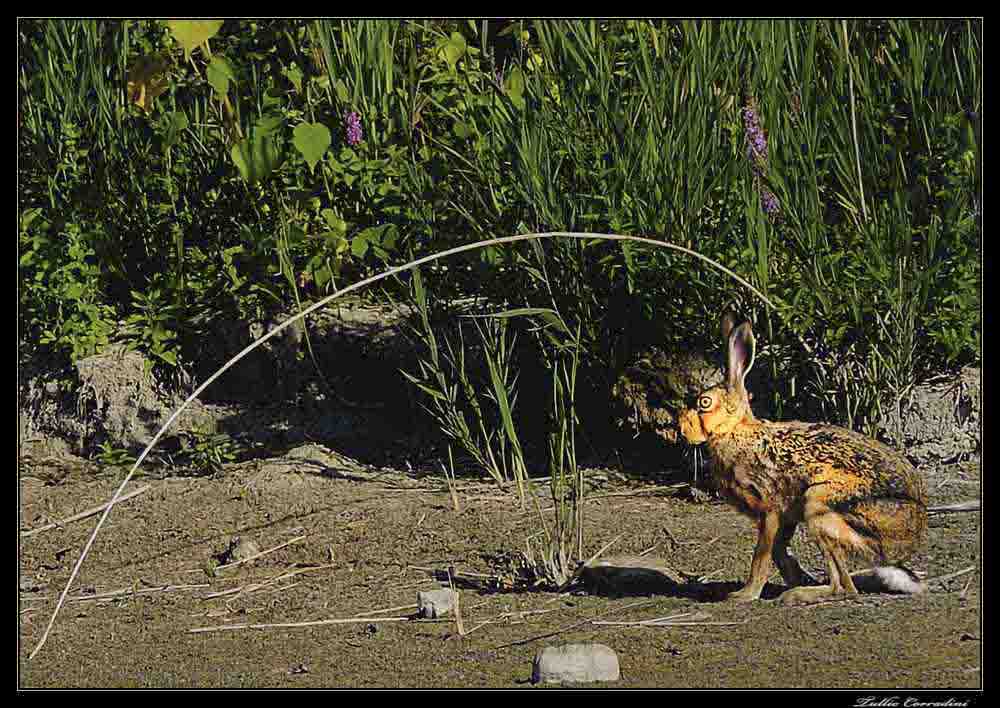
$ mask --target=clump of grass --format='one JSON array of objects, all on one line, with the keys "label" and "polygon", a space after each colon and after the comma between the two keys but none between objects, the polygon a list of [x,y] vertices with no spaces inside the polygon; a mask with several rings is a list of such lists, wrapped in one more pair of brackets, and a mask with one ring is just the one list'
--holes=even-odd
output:
[{"label": "clump of grass", "polygon": [[[505,319],[489,318],[473,322],[488,371],[488,388],[484,394],[478,391],[467,363],[467,350],[461,322],[457,330],[457,344],[447,337],[439,337],[432,322],[426,287],[418,269],[413,272],[413,297],[421,320],[414,332],[426,349],[426,358],[418,359],[416,372],[402,372],[405,377],[429,397],[425,407],[443,433],[466,452],[479,469],[504,489],[512,481],[516,483],[521,503],[525,500],[526,465],[514,418],[517,395],[517,375],[512,373],[511,357],[517,334],[511,332]],[[488,413],[487,401],[491,404],[492,414]]]}]

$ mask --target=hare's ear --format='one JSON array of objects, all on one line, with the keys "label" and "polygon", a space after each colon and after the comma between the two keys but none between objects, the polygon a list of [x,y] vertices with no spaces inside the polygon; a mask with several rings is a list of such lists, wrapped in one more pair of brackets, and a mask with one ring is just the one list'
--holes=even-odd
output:
[{"label": "hare's ear", "polygon": [[735,311],[731,310],[725,310],[720,319],[720,330],[724,349],[728,346],[729,338],[732,331],[739,323],[741,319]]},{"label": "hare's ear", "polygon": [[755,349],[755,341],[750,322],[744,322],[730,332],[728,343],[727,366],[727,383],[729,388],[745,390],[744,381],[747,374],[753,365]]}]

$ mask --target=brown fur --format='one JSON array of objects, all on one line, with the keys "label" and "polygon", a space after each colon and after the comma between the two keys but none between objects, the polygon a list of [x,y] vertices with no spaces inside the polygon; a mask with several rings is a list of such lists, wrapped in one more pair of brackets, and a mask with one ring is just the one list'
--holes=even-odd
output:
[{"label": "brown fur", "polygon": [[680,432],[691,443],[707,442],[716,479],[725,498],[758,524],[758,541],[747,586],[732,595],[737,599],[757,599],[769,575],[771,560],[778,567],[786,583],[794,587],[809,579],[786,550],[797,524],[804,522],[823,552],[830,576],[829,586],[801,588],[785,593],[783,601],[811,600],[837,593],[857,593],[846,562],[849,555],[860,554],[882,565],[903,562],[921,544],[926,528],[926,496],[921,476],[903,456],[882,443],[849,430],[831,425],[757,420],[752,413],[743,381],[753,362],[754,339],[749,322],[728,329],[724,320],[722,329],[728,353],[725,384],[706,390],[679,417]]}]

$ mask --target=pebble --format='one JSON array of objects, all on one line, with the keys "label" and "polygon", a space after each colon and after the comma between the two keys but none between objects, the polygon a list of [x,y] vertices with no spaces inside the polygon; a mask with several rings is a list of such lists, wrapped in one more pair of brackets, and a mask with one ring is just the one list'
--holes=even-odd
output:
[{"label": "pebble", "polygon": [[450,613],[454,606],[456,593],[449,588],[441,588],[433,590],[418,592],[417,597],[418,612],[419,616],[428,619],[434,619],[442,617]]},{"label": "pebble", "polygon": [[570,644],[546,647],[536,654],[533,665],[532,683],[584,683],[600,681],[616,681],[620,679],[620,668],[617,655],[609,646],[596,643],[587,644]]}]

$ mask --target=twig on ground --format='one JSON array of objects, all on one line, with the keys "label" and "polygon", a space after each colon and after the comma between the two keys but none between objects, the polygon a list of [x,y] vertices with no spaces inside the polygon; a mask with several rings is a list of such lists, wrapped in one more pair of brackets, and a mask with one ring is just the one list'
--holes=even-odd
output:
[{"label": "twig on ground", "polygon": [[305,539],[307,535],[302,535],[272,548],[262,551],[247,558],[232,562],[227,564],[217,566],[213,569],[216,571],[237,566],[257,559]]},{"label": "twig on ground", "polygon": [[971,500],[950,504],[931,507],[927,509],[928,514],[932,515],[948,513],[955,513],[977,511],[981,511],[981,500]]},{"label": "twig on ground", "polygon": [[178,591],[208,587],[210,585],[206,583],[204,584],[176,585],[167,585],[151,588],[145,588],[137,590],[132,588],[126,588],[93,595],[80,595],[67,598],[68,602],[101,601],[105,601],[125,597]]},{"label": "twig on ground", "polygon": [[[108,507],[110,503],[105,503],[74,515],[45,525],[31,530],[21,532],[21,538],[29,537],[35,534],[55,528],[60,528],[70,523],[84,519],[102,512]],[[116,505],[141,494],[149,490],[152,486],[147,484],[120,496],[115,503]]]},{"label": "twig on ground", "polygon": [[946,575],[928,579],[924,582],[927,584],[934,583],[942,583],[960,576],[967,574],[976,570],[977,566],[970,566],[963,569]]},{"label": "twig on ground", "polygon": [[703,612],[687,612],[669,616],[633,622],[599,621],[595,621],[591,624],[606,626],[631,626],[654,627],[690,626],[729,626],[749,623],[749,617],[741,621],[705,621],[711,616]]},{"label": "twig on ground", "polygon": [[411,621],[412,617],[357,617],[353,618],[347,618],[320,620],[306,622],[286,623],[246,624],[237,624],[195,628],[188,630],[189,633],[201,633],[250,629],[300,628],[305,627],[359,623],[365,622],[369,623],[384,622]]},{"label": "twig on ground", "polygon": [[496,651],[502,649],[525,644],[559,635],[585,625],[593,623],[598,618],[607,616],[614,613],[640,606],[650,604],[656,600],[644,600],[621,607],[611,609],[599,614],[595,617],[588,618],[575,623],[550,632],[511,642],[494,647],[491,651]]},{"label": "twig on ground", "polygon": [[393,612],[410,609],[419,607],[415,604],[411,604],[409,605],[399,606],[395,607],[376,610],[371,610],[364,613],[370,616],[383,613]]}]

